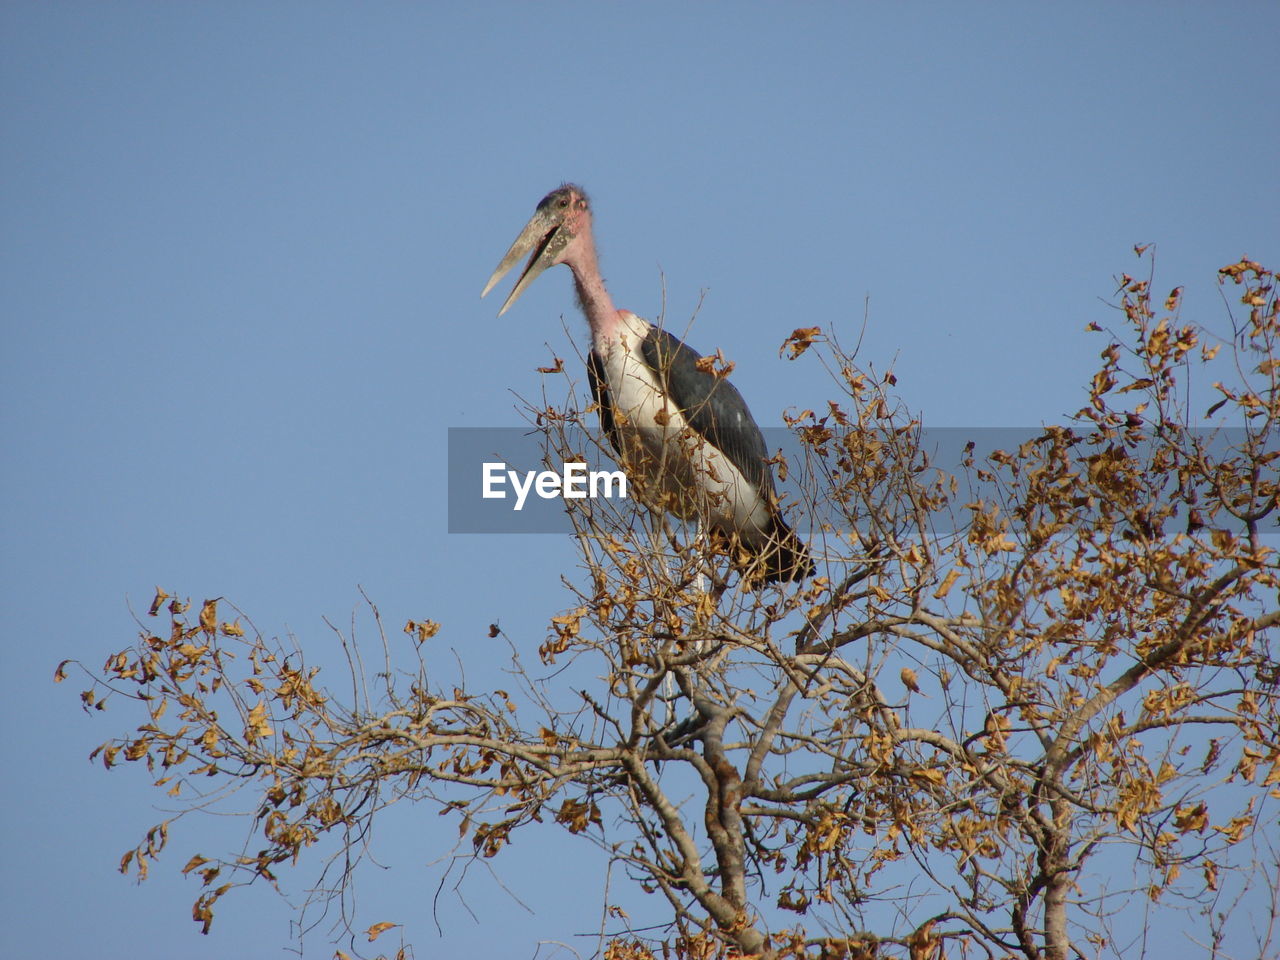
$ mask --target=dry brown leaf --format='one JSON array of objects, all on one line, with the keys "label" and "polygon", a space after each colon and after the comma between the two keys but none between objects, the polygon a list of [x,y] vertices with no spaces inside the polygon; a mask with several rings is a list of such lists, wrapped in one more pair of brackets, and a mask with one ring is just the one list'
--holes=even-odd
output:
[{"label": "dry brown leaf", "polygon": [[157,585],[155,596],[149,610],[149,616],[156,616],[164,601],[170,598],[170,595]]},{"label": "dry brown leaf", "polygon": [[387,921],[373,924],[367,931],[368,942],[374,942],[383,933],[387,930],[400,925],[399,924]]}]

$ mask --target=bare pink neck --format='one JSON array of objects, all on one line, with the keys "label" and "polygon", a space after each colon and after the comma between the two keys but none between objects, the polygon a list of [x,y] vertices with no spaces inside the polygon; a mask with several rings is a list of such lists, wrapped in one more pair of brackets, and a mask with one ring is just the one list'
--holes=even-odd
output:
[{"label": "bare pink neck", "polygon": [[594,344],[602,348],[618,338],[618,313],[606,288],[600,272],[593,238],[588,228],[581,236],[577,252],[565,261],[573,272],[579,303],[590,325]]}]

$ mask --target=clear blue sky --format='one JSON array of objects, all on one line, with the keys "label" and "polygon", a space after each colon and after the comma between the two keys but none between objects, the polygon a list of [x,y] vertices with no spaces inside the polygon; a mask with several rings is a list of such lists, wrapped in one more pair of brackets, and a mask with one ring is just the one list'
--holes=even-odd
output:
[{"label": "clear blue sky", "polygon": [[[91,747],[138,719],[123,709],[88,718],[76,709],[77,684],[51,685],[54,664],[71,656],[96,664],[131,642],[154,587],[233,599],[268,634],[291,632],[319,658],[334,645],[322,618],[349,624],[362,586],[392,624],[427,617],[441,621],[440,656],[456,647],[476,688],[496,683],[505,651],[485,635],[495,620],[530,652],[570,597],[558,583],[576,557],[566,536],[448,536],[444,497],[446,427],[517,425],[512,392],[536,395],[539,367],[584,339],[566,270],[542,278],[501,321],[478,291],[538,199],[563,180],[582,182],[593,195],[604,270],[618,304],[652,317],[665,279],[670,317],[685,318],[709,291],[689,342],[736,361],[735,381],[764,425],[832,394],[817,365],[779,361],[778,345],[796,326],[834,326],[852,340],[870,301],[862,358],[897,368],[901,396],[933,426],[1036,425],[1078,408],[1100,344],[1083,326],[1112,318],[1104,304],[1136,241],[1158,243],[1160,286],[1187,285],[1184,317],[1221,322],[1215,269],[1243,254],[1280,265],[1279,7],[1276,3],[767,4],[63,3],[9,1],[0,6],[0,315],[3,319],[3,637],[0,952],[13,956],[132,958],[275,956],[288,941],[289,908],[264,890],[229,897],[207,939],[187,917],[198,884],[177,874],[202,835],[184,833],[141,890],[114,872],[120,854],[159,816],[143,770],[103,771],[84,760]],[[402,921],[420,956],[532,956],[535,942],[595,930],[599,859],[555,832],[523,838],[495,864],[530,915],[479,874],[466,892],[480,926],[452,895],[441,898],[442,940],[429,909],[439,872],[423,865],[457,837],[453,823],[408,809],[390,817],[379,839],[387,871],[364,876],[361,921]],[[322,933],[307,939],[306,957],[332,955]]]}]

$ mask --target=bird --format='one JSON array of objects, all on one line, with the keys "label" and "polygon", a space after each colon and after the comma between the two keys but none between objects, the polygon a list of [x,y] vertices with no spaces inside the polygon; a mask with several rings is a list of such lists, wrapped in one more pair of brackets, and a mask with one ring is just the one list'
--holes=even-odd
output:
[{"label": "bird", "polygon": [[566,264],[573,273],[578,303],[590,327],[591,347],[588,357],[588,378],[604,431],[639,498],[649,506],[701,524],[728,540],[730,558],[749,583],[798,581],[813,573],[813,563],[804,544],[782,516],[764,438],[740,393],[715,366],[715,357],[706,358],[663,328],[614,305],[599,269],[591,203],[583,187],[566,183],[544,197],[487,282],[481,295],[485,297],[527,252],[530,258],[498,313],[500,318],[539,275],[553,265]]}]

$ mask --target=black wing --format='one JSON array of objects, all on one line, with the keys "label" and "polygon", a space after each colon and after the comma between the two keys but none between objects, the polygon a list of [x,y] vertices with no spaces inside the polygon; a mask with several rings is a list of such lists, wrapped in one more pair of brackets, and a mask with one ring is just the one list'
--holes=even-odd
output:
[{"label": "black wing", "polygon": [[[768,455],[763,436],[740,393],[727,379],[699,369],[696,364],[701,355],[665,330],[653,327],[641,344],[643,358],[672,402],[677,406],[692,429],[725,454],[748,482],[771,499],[774,490],[771,470],[766,462]],[[604,424],[607,433],[613,429],[611,421]]]}]

